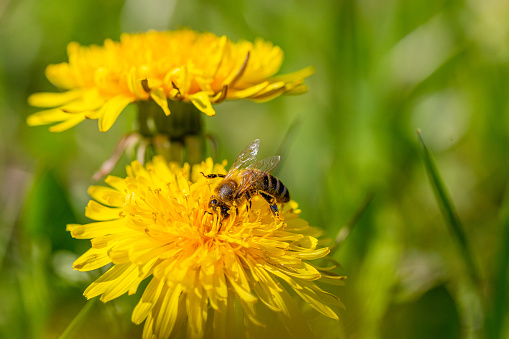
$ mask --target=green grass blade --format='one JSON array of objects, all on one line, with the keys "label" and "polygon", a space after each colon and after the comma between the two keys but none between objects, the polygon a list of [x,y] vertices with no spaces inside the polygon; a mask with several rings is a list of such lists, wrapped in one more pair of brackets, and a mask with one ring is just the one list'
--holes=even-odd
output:
[{"label": "green grass blade", "polygon": [[503,329],[505,324],[504,320],[506,319],[506,308],[508,296],[507,290],[509,287],[507,284],[507,272],[509,272],[509,186],[506,189],[506,194],[502,208],[501,219],[501,227],[502,233],[498,257],[496,262],[493,283],[492,287],[489,289],[492,291],[491,298],[491,307],[487,312],[486,326],[487,332],[486,338],[493,338],[495,339],[503,337]]},{"label": "green grass blade", "polygon": [[461,255],[466,265],[471,278],[473,282],[478,287],[480,283],[480,277],[469,248],[465,234],[459,218],[443,182],[431,153],[424,142],[420,128],[417,132],[422,148],[422,156],[428,176],[440,209],[451,232],[457,241]]},{"label": "green grass blade", "polygon": [[340,248],[354,228],[358,221],[367,209],[374,197],[374,192],[370,192],[366,197],[345,226],[340,229],[335,239],[334,244],[330,249],[330,255],[333,256],[336,251]]},{"label": "green grass blade", "polygon": [[60,339],[66,339],[73,338],[73,335],[75,332],[81,325],[84,321],[88,315],[93,306],[99,298],[94,298],[90,300],[89,300],[74,319],[72,321],[65,330],[59,338]]}]

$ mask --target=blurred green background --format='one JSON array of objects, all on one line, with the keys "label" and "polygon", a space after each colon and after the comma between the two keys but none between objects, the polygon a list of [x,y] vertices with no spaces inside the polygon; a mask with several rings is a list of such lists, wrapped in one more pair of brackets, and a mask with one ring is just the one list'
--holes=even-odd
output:
[{"label": "blurred green background", "polygon": [[[72,271],[72,261],[90,245],[87,241],[73,240],[65,230],[66,223],[87,223],[83,215],[92,174],[111,153],[116,142],[130,127],[136,111],[128,108],[108,133],[99,133],[96,121],[86,121],[64,133],[50,133],[46,127],[26,127],[25,118],[36,110],[25,102],[30,93],[56,90],[43,76],[46,65],[66,61],[66,43],[101,44],[107,38],[118,40],[121,33],[184,27],[226,35],[233,40],[263,38],[281,47],[286,55],[281,73],[288,73],[312,64],[317,72],[307,80],[309,93],[294,97],[281,97],[263,105],[245,101],[226,102],[216,106],[216,117],[206,119],[206,129],[219,140],[219,159],[227,158],[230,164],[242,148],[255,138],[262,139],[261,156],[274,155],[288,135],[278,173],[302,208],[302,216],[333,240],[340,229],[347,227],[351,233],[334,254],[348,278],[346,286],[329,290],[341,297],[346,306],[338,322],[325,319],[314,312],[308,312],[318,338],[509,338],[508,300],[509,204],[506,191],[509,171],[509,2],[501,0],[467,1],[426,0],[251,1],[136,1],[2,0],[0,9],[0,338],[54,338],[60,335],[86,302],[81,292],[100,272],[82,273]],[[480,281],[475,283],[454,235],[442,215],[425,172],[415,129],[421,129],[460,218]],[[140,294],[96,305],[75,338],[139,337],[142,327],[131,324],[130,313]],[[123,166],[116,167],[115,174],[124,175]]]}]

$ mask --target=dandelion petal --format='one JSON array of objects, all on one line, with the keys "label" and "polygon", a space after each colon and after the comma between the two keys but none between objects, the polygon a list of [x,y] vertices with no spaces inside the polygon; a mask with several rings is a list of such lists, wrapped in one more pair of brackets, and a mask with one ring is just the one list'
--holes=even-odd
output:
[{"label": "dandelion petal", "polygon": [[110,129],[113,124],[122,111],[127,105],[134,100],[131,98],[120,95],[113,98],[106,102],[101,108],[98,113],[99,117],[99,127],[100,131],[104,132]]}]

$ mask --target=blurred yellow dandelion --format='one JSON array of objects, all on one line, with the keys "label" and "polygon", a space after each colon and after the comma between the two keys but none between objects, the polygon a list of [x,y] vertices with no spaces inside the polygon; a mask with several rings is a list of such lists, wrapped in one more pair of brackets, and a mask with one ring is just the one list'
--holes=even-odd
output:
[{"label": "blurred yellow dandelion", "polygon": [[300,218],[296,203],[292,201],[281,207],[284,222],[274,219],[266,202],[255,196],[251,210],[239,207],[238,211],[220,225],[217,217],[206,211],[213,188],[210,181],[199,173],[225,173],[224,163],[214,165],[211,159],[194,166],[169,164],[161,157],[156,157],[144,167],[136,161],[127,167],[128,176],[124,178],[110,176],[105,180],[111,187],[93,186],[88,190],[93,199],[86,208],[86,216],[98,222],[82,225],[67,225],[74,238],[91,239],[92,247],[74,262],[74,269],[82,271],[90,271],[112,263],[111,268],[87,288],[84,294],[87,298],[99,297],[105,303],[126,293],[134,295],[143,279],[151,279],[132,315],[132,321],[137,324],[144,322],[144,338],[165,338],[184,331],[188,337],[197,338],[210,335],[216,338],[236,338],[237,323],[243,324],[248,334],[257,335],[268,329],[262,313],[275,315],[284,332],[293,337],[310,337],[310,328],[294,301],[293,293],[325,316],[337,319],[336,313],[328,306],[341,306],[339,299],[318,287],[316,280],[340,285],[344,278],[309,262],[328,255],[329,248],[319,246],[317,238],[319,231]]},{"label": "blurred yellow dandelion", "polygon": [[167,100],[190,102],[201,111],[210,116],[216,114],[211,105],[227,99],[248,99],[256,101],[267,101],[283,94],[298,94],[308,90],[302,80],[314,72],[311,66],[291,74],[273,77],[280,69],[284,55],[280,48],[260,39],[252,43],[247,41],[233,42],[225,36],[219,37],[211,33],[200,33],[187,29],[174,31],[162,32],[151,31],[140,34],[123,34],[118,42],[107,39],[102,47],[94,45],[86,47],[73,42],[68,45],[68,62],[47,66],[46,76],[54,85],[66,91],[59,93],[36,93],[29,97],[29,103],[34,106],[49,108],[29,116],[27,121],[29,125],[42,125],[60,122],[49,129],[53,131],[62,131],[72,127],[85,119],[98,119],[100,131],[107,131],[113,124],[121,112],[129,103],[147,100],[152,100],[159,105],[166,115],[170,114]]}]

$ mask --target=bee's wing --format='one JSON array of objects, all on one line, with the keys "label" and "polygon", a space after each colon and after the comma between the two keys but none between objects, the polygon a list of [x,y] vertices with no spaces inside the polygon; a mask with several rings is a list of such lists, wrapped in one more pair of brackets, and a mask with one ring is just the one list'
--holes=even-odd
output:
[{"label": "bee's wing", "polygon": [[260,139],[256,139],[245,147],[243,151],[239,155],[235,161],[232,165],[227,174],[227,177],[233,176],[235,174],[242,168],[247,168],[254,164],[256,160],[256,157],[258,153],[260,145]]},{"label": "bee's wing", "polygon": [[253,169],[257,169],[262,172],[268,173],[272,171],[277,165],[280,161],[280,156],[279,155],[275,156],[274,156],[260,160],[248,167],[248,168]]},{"label": "bee's wing", "polygon": [[242,180],[238,191],[237,196],[241,196],[248,188],[257,181],[261,179],[265,174],[273,170],[280,161],[280,156],[274,156],[267,158],[263,159],[249,166],[248,169],[255,169],[258,171],[251,171],[249,175],[244,176]]}]

